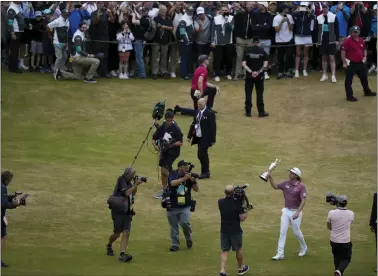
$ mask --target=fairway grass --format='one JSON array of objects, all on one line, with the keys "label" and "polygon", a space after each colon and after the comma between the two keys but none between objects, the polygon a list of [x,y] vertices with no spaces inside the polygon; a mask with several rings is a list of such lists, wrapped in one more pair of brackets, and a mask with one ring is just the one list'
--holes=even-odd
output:
[{"label": "fairway grass", "polygon": [[[377,178],[376,98],[364,97],[359,81],[355,77],[354,88],[358,103],[345,102],[343,74],[338,76],[338,83],[319,82],[320,73],[313,73],[306,78],[265,81],[265,104],[270,116],[262,119],[257,118],[255,92],[253,92],[253,118],[244,117],[244,83],[223,80],[219,84],[222,94],[216,97],[214,108],[217,112],[217,144],[209,150],[212,179],[200,181],[200,192],[194,194],[198,206],[192,217],[194,249],[187,251],[181,229],[181,252],[170,253],[169,227],[165,211],[154,197],[161,187],[157,175],[157,157],[144,147],[135,165],[138,175],[149,176],[148,182],[139,187],[136,202],[136,216],[133,221],[129,249],[133,262],[125,264],[118,261],[119,241],[114,244],[115,257],[106,257],[105,246],[113,227],[106,201],[113,190],[117,178],[132,161],[152,122],[151,113],[155,103],[167,97],[167,108],[176,104],[192,107],[189,95],[190,82],[179,80],[101,80],[96,84],[85,84],[79,81],[54,81],[51,75],[28,73],[15,76],[2,72],[2,170],[11,170],[15,176],[9,192],[20,191],[31,193],[26,206],[8,211],[8,237],[3,259],[10,267],[2,270],[2,275],[44,276],[61,275],[148,275],[197,276],[217,275],[220,269],[219,214],[216,200],[223,196],[224,185],[250,183],[247,194],[255,208],[243,224],[244,235],[245,263],[250,265],[249,275],[320,275],[333,275],[333,262],[326,225],[327,214],[332,207],[325,202],[325,195],[328,191],[349,195],[349,208],[356,213],[351,232],[353,247],[352,262],[344,275],[356,276],[375,275],[376,261],[374,235],[369,229],[369,219]],[[275,158],[283,159],[272,175],[277,182],[286,178],[290,167],[296,166],[301,169],[308,196],[303,214],[302,229],[308,248],[308,256],[298,258],[299,244],[289,228],[284,261],[272,262],[270,258],[276,254],[283,200],[282,192],[274,190],[258,178]],[[194,171],[199,172],[196,148],[185,142],[180,157],[197,165]],[[186,137],[192,118],[177,115],[176,120]],[[237,275],[235,258],[233,252],[229,256],[228,275]],[[371,88],[376,91],[376,77],[369,77]]]}]

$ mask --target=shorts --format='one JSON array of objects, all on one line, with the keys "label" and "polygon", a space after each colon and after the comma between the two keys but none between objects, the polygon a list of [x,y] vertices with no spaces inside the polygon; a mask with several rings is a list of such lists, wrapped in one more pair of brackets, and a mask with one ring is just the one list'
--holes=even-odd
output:
[{"label": "shorts", "polygon": [[271,40],[261,39],[260,42],[260,47],[262,47],[268,56],[270,54],[271,42]]},{"label": "shorts", "polygon": [[4,216],[1,221],[1,238],[5,237],[7,233],[6,232],[6,225],[4,221]]},{"label": "shorts", "polygon": [[125,51],[127,52],[119,52],[119,58],[120,62],[128,62],[130,55],[130,51]]},{"label": "shorts", "polygon": [[335,55],[336,53],[336,44],[334,43],[330,44],[321,44],[320,47],[320,51],[319,51],[322,56],[324,56]]},{"label": "shorts", "polygon": [[172,166],[174,162],[177,158],[178,157],[175,157],[168,155],[161,154],[160,156],[159,165],[161,167],[168,169],[168,171],[170,171],[172,170]]},{"label": "shorts", "polygon": [[312,45],[312,37],[310,36],[295,36],[295,45],[300,46],[298,45],[303,45],[307,47],[313,46]]},{"label": "shorts", "polygon": [[42,42],[38,42],[33,40],[32,42],[31,40],[31,43],[30,52],[34,54],[43,54],[43,46]]},{"label": "shorts", "polygon": [[234,234],[230,235],[222,233],[221,234],[221,249],[223,252],[230,251],[231,247],[232,249],[232,251],[237,251],[241,249],[242,247],[242,233],[238,234]]},{"label": "shorts", "polygon": [[130,216],[122,213],[112,212],[111,214],[113,222],[113,232],[116,233],[123,233],[121,232],[126,231],[130,232],[131,228],[131,222],[132,220]]}]

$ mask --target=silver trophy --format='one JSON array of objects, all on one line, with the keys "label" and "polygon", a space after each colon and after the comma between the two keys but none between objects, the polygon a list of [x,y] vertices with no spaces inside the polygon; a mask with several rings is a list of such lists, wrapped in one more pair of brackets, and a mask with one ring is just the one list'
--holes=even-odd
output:
[{"label": "silver trophy", "polygon": [[277,165],[281,160],[282,159],[276,159],[269,167],[268,171],[267,171],[263,173],[259,176],[261,180],[265,181],[266,182],[267,182],[270,174],[275,168]]}]

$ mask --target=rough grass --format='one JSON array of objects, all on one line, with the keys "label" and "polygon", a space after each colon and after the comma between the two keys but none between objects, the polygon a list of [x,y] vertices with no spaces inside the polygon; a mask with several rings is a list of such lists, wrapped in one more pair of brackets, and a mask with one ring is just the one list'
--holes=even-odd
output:
[{"label": "rough grass", "polygon": [[[9,234],[3,258],[12,267],[2,270],[4,275],[216,275],[219,270],[219,217],[216,200],[222,196],[224,186],[229,183],[240,184],[249,183],[248,194],[255,208],[243,225],[244,233],[245,262],[251,266],[250,275],[332,275],[333,265],[329,242],[329,232],[326,228],[326,216],[331,207],[325,203],[324,196],[327,191],[347,194],[350,198],[349,206],[355,213],[355,221],[352,228],[353,256],[347,275],[373,275],[376,264],[374,237],[368,226],[373,193],[376,189],[377,150],[376,145],[376,98],[362,98],[362,89],[355,79],[355,95],[361,100],[356,103],[345,102],[342,74],[337,84],[319,82],[320,75],[313,73],[307,78],[277,81],[273,79],[266,82],[265,97],[266,109],[272,116],[257,120],[255,108],[251,119],[243,117],[243,82],[222,81],[220,85],[222,92],[216,99],[218,129],[217,144],[210,150],[212,179],[201,182],[200,193],[195,195],[199,206],[192,217],[194,236],[194,249],[189,253],[185,248],[174,254],[167,251],[170,245],[168,221],[165,212],[153,197],[160,187],[156,169],[156,156],[144,148],[136,164],[138,174],[149,176],[149,182],[140,187],[136,204],[136,212],[129,249],[134,258],[131,264],[121,264],[114,258],[105,256],[105,245],[113,227],[105,201],[113,189],[117,177],[132,161],[151,123],[151,112],[155,103],[167,96],[168,108],[177,104],[192,106],[188,93],[189,83],[181,80],[102,80],[93,85],[70,81],[55,82],[50,75],[33,74],[13,75],[2,73],[2,170],[9,169],[16,175],[9,191],[20,190],[31,194],[27,207],[9,211]],[[300,247],[289,229],[284,262],[272,262],[271,258],[276,252],[283,198],[281,193],[273,190],[258,177],[277,156],[283,159],[274,173],[276,180],[286,179],[288,167],[297,166],[302,170],[309,197],[305,207],[302,229],[309,248],[308,255],[301,259],[296,256]],[[185,143],[181,156],[197,164],[196,149]],[[184,132],[188,131],[191,118],[178,116],[176,120]],[[236,275],[236,262],[232,253],[229,262],[229,275]],[[370,77],[370,84],[375,90],[376,78]],[[115,248],[118,256],[119,248],[116,243]]]}]

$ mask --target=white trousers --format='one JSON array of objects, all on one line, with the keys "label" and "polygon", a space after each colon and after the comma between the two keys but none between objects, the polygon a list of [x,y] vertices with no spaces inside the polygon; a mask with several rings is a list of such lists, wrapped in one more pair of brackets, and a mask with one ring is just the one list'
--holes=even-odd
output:
[{"label": "white trousers", "polygon": [[280,237],[279,239],[277,253],[280,255],[284,255],[284,250],[286,239],[288,229],[290,224],[292,225],[293,231],[300,244],[300,250],[302,251],[306,250],[307,247],[305,242],[304,237],[300,229],[301,222],[302,216],[302,212],[300,212],[299,216],[297,219],[293,220],[292,216],[293,216],[296,211],[296,210],[285,208],[283,208],[282,211],[281,222],[280,233]]}]

